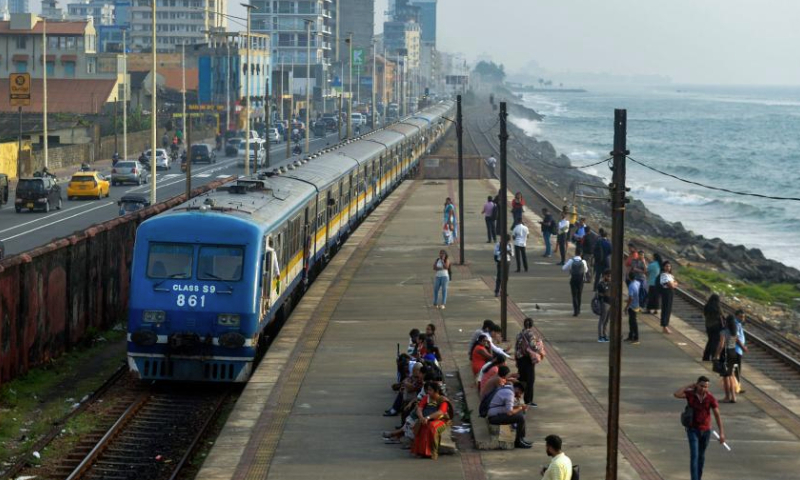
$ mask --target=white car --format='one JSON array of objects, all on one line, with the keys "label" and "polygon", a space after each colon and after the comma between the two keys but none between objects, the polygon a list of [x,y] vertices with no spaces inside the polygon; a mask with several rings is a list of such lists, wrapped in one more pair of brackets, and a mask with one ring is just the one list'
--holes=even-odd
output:
[{"label": "white car", "polygon": [[352,127],[353,126],[359,126],[365,123],[363,116],[359,113],[352,113],[351,119],[350,119]]},{"label": "white car", "polygon": [[[168,170],[171,169],[171,161],[167,152],[165,149],[156,149],[156,169],[164,169]],[[151,149],[144,152],[146,157],[148,158],[148,164],[151,164],[152,153]]]},{"label": "white car", "polygon": [[282,141],[282,137],[277,128],[270,128],[267,132],[267,137],[270,142],[276,144],[281,142]]},{"label": "white car", "polygon": [[[250,162],[249,164],[251,169],[256,169],[261,167],[265,159],[266,155],[263,142],[256,142],[254,141],[250,143],[250,153],[249,158]],[[243,156],[238,159],[237,165],[244,168],[245,162],[245,158]],[[244,142],[241,147],[242,152],[244,149]]]}]

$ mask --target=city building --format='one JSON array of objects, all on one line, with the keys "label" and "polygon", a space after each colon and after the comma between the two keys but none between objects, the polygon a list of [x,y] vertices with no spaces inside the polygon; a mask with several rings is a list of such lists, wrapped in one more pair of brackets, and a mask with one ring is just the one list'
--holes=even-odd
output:
[{"label": "city building", "polygon": [[42,8],[41,12],[42,16],[51,20],[64,19],[65,15],[62,9],[58,7],[58,3],[57,0],[42,0]]},{"label": "city building", "polygon": [[[227,13],[227,0],[157,0],[156,7],[156,33],[157,51],[166,52],[179,50],[182,43],[187,45],[201,43],[208,41],[210,32],[227,29],[227,18],[223,15]],[[138,51],[150,51],[152,47],[152,13],[151,0],[132,0],[129,18],[130,28],[129,37],[131,41],[131,49]]]},{"label": "city building", "polygon": [[29,73],[31,77],[31,106],[24,108],[26,112],[42,111],[43,101],[43,60],[46,66],[48,81],[48,108],[49,112],[90,113],[99,113],[105,104],[117,98],[120,80],[117,59],[103,59],[102,72],[99,66],[96,44],[96,32],[91,19],[76,21],[47,20],[46,25],[47,55],[44,59],[42,34],[45,29],[45,23],[38,15],[30,14],[12,14],[10,21],[0,21],[0,51],[7,52],[0,60],[0,111],[17,110],[9,105],[9,89],[8,78],[11,73]]},{"label": "city building", "polygon": [[29,4],[29,0],[7,0],[8,11],[10,14],[19,13],[30,13]]},{"label": "city building", "polygon": [[[284,81],[280,81],[275,85],[283,88],[283,92],[272,92],[276,95],[288,94],[297,96],[297,100],[294,104],[297,112],[304,107],[306,92],[307,79],[306,69],[310,69],[310,94],[313,102],[320,106],[323,98],[330,95],[328,83],[333,53],[333,36],[335,29],[334,7],[333,0],[310,0],[288,1],[252,0],[251,4],[256,8],[251,11],[251,27],[254,32],[268,34],[271,39],[271,59],[273,70],[280,64],[280,76]],[[306,20],[311,22],[310,57],[307,53],[308,46]],[[293,83],[287,80],[293,77]],[[291,83],[293,90],[288,90]]]},{"label": "city building", "polygon": [[340,48],[348,48],[344,41],[348,34],[352,32],[353,44],[353,49],[363,49],[368,52],[371,48],[374,31],[374,22],[375,0],[340,0],[339,11],[340,19],[339,23],[340,35]]},{"label": "city building", "polygon": [[421,42],[435,47],[436,43],[437,25],[437,0],[409,0],[409,5],[418,8],[418,22],[421,28]]},{"label": "city building", "polygon": [[92,16],[95,28],[102,25],[110,25],[114,24],[115,5],[105,0],[82,0],[77,2],[67,4],[67,12],[69,17],[73,19],[84,19]]},{"label": "city building", "polygon": [[[221,113],[230,112],[220,119],[220,124],[225,125],[229,120],[228,129],[234,129],[238,125],[243,125],[245,98],[247,94],[247,37],[245,33],[223,33],[215,35],[208,44],[197,45],[192,48],[193,54],[197,56],[198,76],[198,101],[200,105],[225,106]],[[250,98],[251,118],[255,121],[262,121],[266,118],[265,103],[269,90],[269,83],[271,79],[270,40],[269,36],[261,34],[252,34],[252,42],[250,52]]]}]

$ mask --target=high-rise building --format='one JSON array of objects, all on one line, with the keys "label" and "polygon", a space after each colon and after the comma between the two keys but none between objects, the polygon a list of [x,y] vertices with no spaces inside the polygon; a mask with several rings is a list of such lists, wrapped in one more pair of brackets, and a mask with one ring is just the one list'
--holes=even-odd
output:
[{"label": "high-rise building", "polygon": [[[157,51],[174,51],[180,49],[181,44],[194,44],[207,42],[210,34],[215,31],[227,29],[227,18],[222,14],[227,14],[227,0],[157,0],[156,7],[156,33]],[[130,9],[130,36],[131,48],[135,50],[149,50],[152,46],[152,19],[151,0],[133,0]]]},{"label": "high-rise building", "polygon": [[340,0],[339,11],[341,18],[339,23],[340,33],[340,40],[342,43],[339,48],[347,48],[344,46],[344,40],[351,31],[353,34],[353,47],[357,49],[364,49],[368,51],[371,47],[371,44],[374,33],[374,20],[375,0]]},{"label": "high-rise building", "polygon": [[[251,13],[251,27],[254,32],[269,34],[271,41],[271,60],[274,70],[280,65],[280,75],[287,81],[278,83],[284,85],[284,92],[274,92],[274,94],[296,94],[300,102],[304,101],[306,92],[307,79],[306,70],[309,65],[311,94],[313,102],[320,102],[327,89],[327,79],[333,55],[333,46],[332,38],[335,30],[334,5],[333,0],[306,0],[286,1],[250,0],[255,9]],[[311,23],[310,36],[310,57],[308,53],[308,33],[306,25],[307,20]],[[289,89],[289,74],[293,78],[291,91]]]},{"label": "high-rise building", "polygon": [[409,0],[410,5],[419,8],[418,22],[421,27],[421,42],[435,47],[436,43],[437,13],[437,0]]},{"label": "high-rise building", "polygon": [[8,0],[8,9],[9,13],[29,13],[29,0]]},{"label": "high-rise building", "polygon": [[67,4],[67,9],[69,17],[74,18],[83,18],[92,17],[96,28],[103,25],[112,25],[114,22],[115,4],[107,0],[81,0],[77,2]]}]

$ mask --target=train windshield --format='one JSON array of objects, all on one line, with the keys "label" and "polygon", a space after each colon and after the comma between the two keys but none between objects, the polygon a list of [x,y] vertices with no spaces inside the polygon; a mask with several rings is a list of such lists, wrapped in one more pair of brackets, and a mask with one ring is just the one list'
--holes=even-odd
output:
[{"label": "train windshield", "polygon": [[167,279],[168,278],[190,278],[192,273],[193,257],[194,247],[189,244],[161,243],[151,243],[149,251],[147,274],[149,278]]},{"label": "train windshield", "polygon": [[243,247],[231,246],[202,246],[199,253],[197,278],[201,280],[241,281],[243,263],[244,251]]}]

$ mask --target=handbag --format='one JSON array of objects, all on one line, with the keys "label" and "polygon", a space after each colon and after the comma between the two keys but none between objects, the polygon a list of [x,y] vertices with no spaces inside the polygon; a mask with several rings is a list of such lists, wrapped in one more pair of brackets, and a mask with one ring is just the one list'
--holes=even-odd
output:
[{"label": "handbag", "polygon": [[712,371],[721,375],[725,374],[727,369],[727,353],[725,348],[723,348],[719,359],[713,361]]},{"label": "handbag", "polygon": [[681,424],[686,428],[691,428],[692,424],[694,420],[694,410],[691,406],[687,404],[684,410],[681,415]]}]

